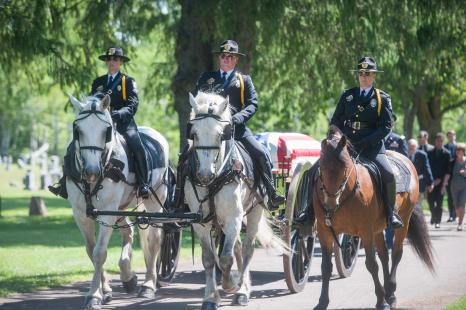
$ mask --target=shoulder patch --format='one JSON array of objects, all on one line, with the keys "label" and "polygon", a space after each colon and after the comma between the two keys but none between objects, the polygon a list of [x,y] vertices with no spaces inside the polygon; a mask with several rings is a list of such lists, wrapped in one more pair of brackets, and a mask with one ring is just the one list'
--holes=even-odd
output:
[{"label": "shoulder patch", "polygon": [[137,94],[138,92],[137,85],[134,79],[131,79],[133,87],[133,91]]}]

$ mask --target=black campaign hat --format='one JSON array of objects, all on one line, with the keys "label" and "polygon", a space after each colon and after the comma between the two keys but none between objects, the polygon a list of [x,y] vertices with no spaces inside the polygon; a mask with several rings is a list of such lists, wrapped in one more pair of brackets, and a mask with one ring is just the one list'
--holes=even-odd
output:
[{"label": "black campaign hat", "polygon": [[363,57],[358,61],[357,68],[356,70],[350,70],[353,71],[374,72],[384,72],[382,71],[377,69],[377,64],[375,60],[371,57]]},{"label": "black campaign hat", "polygon": [[117,57],[121,58],[124,62],[128,62],[131,60],[126,56],[125,56],[122,48],[117,46],[111,46],[113,47],[109,47],[104,55],[102,55],[98,56],[98,59],[105,61],[110,57]]},{"label": "black campaign hat", "polygon": [[246,56],[245,54],[239,52],[238,42],[231,40],[227,40],[223,42],[222,42],[220,46],[218,51],[216,51],[212,52],[217,54],[224,53],[237,55]]}]

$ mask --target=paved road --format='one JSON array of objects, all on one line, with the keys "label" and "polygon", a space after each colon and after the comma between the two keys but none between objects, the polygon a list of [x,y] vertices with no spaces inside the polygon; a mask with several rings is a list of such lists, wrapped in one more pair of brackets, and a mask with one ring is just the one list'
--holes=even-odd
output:
[{"label": "paved road", "polygon": [[[415,256],[408,244],[405,248],[405,254],[399,266],[397,295],[399,309],[442,309],[447,305],[466,293],[466,231],[457,232],[454,224],[443,224],[440,229],[431,229],[430,231],[437,258],[437,275],[433,276],[424,268],[419,259]],[[298,294],[290,294],[284,281],[281,257],[262,250],[257,250],[252,265],[253,293],[249,306],[239,309],[286,310],[311,309],[316,305],[320,291],[320,257],[316,257],[312,265],[311,275],[304,291]],[[105,305],[103,309],[131,310],[136,309],[162,309],[166,310],[191,309],[199,309],[203,291],[204,276],[200,258],[193,267],[189,262],[180,262],[179,273],[171,286],[160,289],[156,300],[145,300],[123,293],[121,284],[116,277],[113,281],[114,299],[111,304]],[[351,278],[339,279],[335,269],[330,285],[330,301],[329,309],[373,309],[376,299],[373,290],[373,282],[364,265],[364,254],[361,250],[357,265]],[[82,309],[84,296],[88,288],[88,281],[67,286],[14,296],[7,299],[0,299],[0,310],[37,310],[42,309],[53,310]],[[221,309],[228,310],[239,308],[230,306],[231,295],[222,294],[223,298]],[[139,280],[144,277],[140,273]]]}]

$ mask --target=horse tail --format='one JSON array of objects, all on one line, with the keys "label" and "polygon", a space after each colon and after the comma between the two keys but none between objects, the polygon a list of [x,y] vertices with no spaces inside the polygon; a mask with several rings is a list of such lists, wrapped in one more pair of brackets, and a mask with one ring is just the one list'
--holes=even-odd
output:
[{"label": "horse tail", "polygon": [[435,273],[433,250],[431,240],[429,235],[427,226],[424,217],[423,212],[420,208],[415,208],[411,216],[409,223],[409,227],[407,236],[414,250],[417,255],[424,263],[431,273]]},{"label": "horse tail", "polygon": [[263,213],[258,224],[258,231],[256,237],[259,242],[262,246],[268,250],[272,250],[282,254],[286,254],[290,252],[289,246],[278,236],[274,232],[272,228],[272,224],[270,220]]}]

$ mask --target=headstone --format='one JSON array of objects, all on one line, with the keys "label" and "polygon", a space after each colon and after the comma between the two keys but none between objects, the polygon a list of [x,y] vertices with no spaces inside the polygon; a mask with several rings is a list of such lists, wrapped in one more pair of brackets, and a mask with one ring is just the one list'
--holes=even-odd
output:
[{"label": "headstone", "polygon": [[33,191],[36,190],[35,180],[33,171],[29,169],[30,170],[27,170],[26,174],[23,179],[24,189]]},{"label": "headstone", "polygon": [[12,156],[7,156],[4,161],[6,166],[6,171],[11,171],[11,166],[13,161]]},{"label": "headstone", "polygon": [[42,216],[46,216],[47,214],[47,209],[45,205],[44,201],[41,197],[33,196],[30,201],[29,208],[29,215],[32,216],[37,215]]}]

